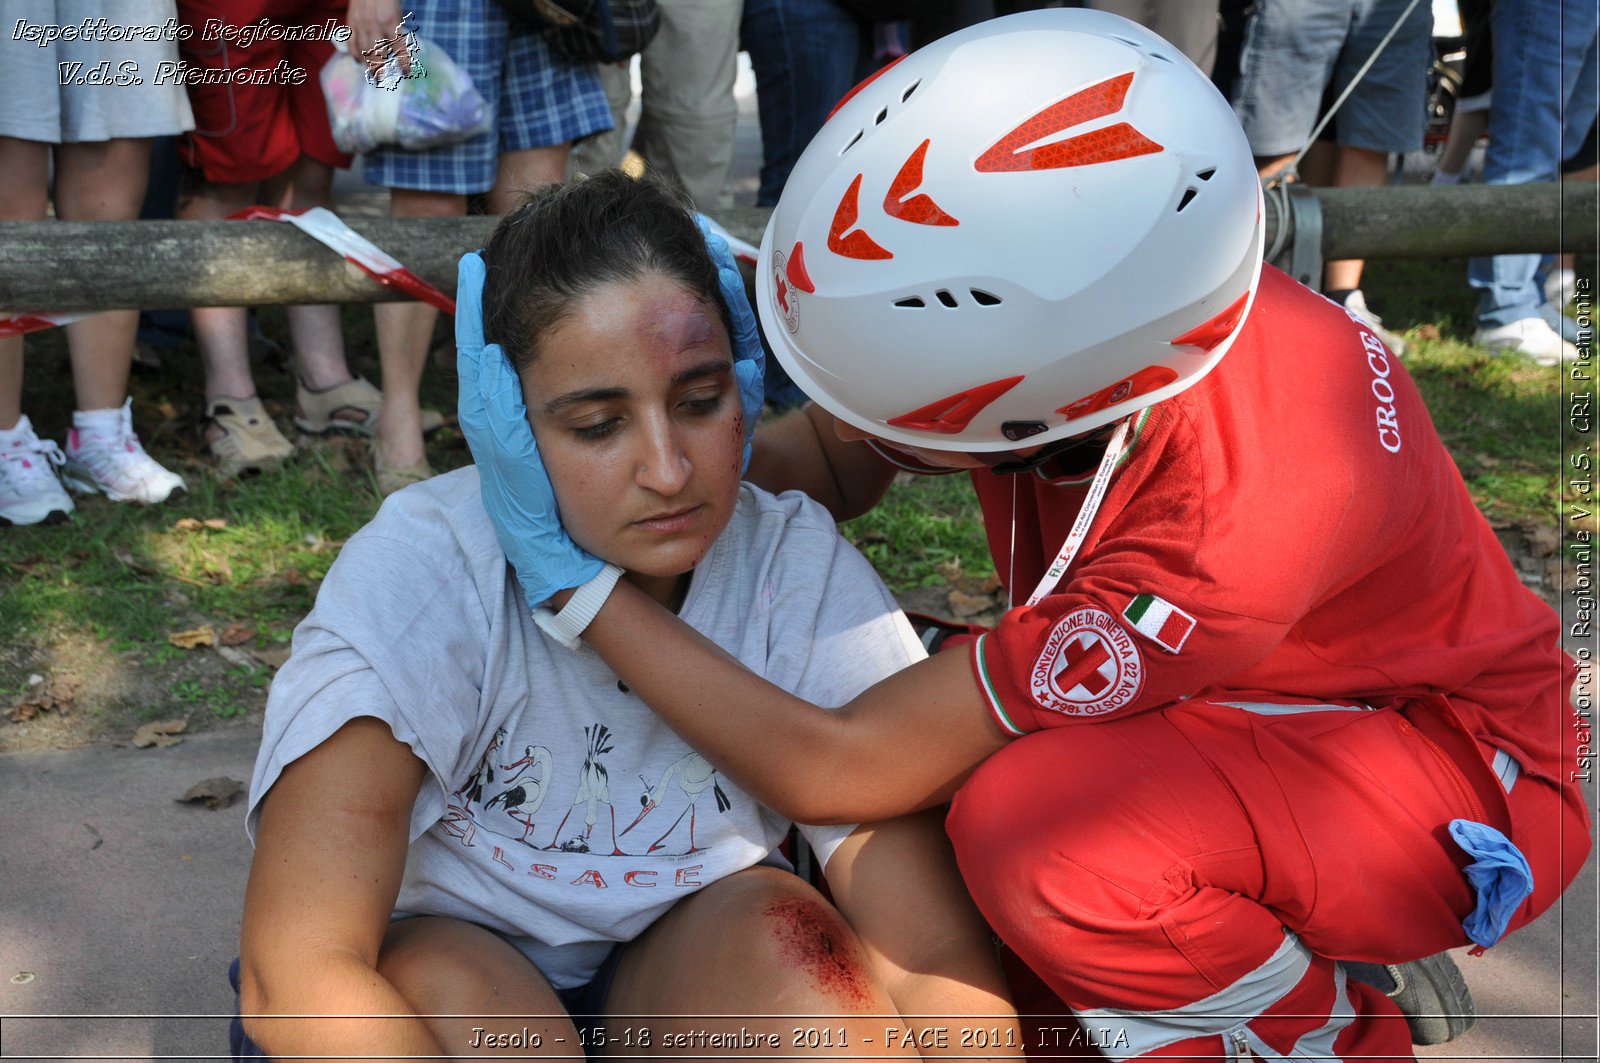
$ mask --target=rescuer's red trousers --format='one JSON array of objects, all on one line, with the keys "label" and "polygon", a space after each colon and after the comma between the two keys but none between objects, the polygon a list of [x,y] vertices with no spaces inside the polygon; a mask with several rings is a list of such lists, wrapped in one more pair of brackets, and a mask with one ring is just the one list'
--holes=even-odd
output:
[{"label": "rescuer's red trousers", "polygon": [[1102,1051],[1113,1057],[1413,1059],[1408,1029],[1393,1002],[1371,987],[1347,980],[1338,959],[1398,963],[1469,943],[1461,924],[1477,900],[1461,870],[1471,861],[1446,831],[1456,817],[1487,823],[1509,835],[1531,864],[1536,889],[1509,923],[1515,930],[1546,909],[1576,874],[1589,850],[1588,816],[1579,791],[1538,778],[1460,731],[1442,698],[1392,710],[1240,700],[1193,701],[1112,721],[1053,728],[1016,740],[982,765],[954,799],[947,826],[971,894],[1000,937],[1075,1011]]}]

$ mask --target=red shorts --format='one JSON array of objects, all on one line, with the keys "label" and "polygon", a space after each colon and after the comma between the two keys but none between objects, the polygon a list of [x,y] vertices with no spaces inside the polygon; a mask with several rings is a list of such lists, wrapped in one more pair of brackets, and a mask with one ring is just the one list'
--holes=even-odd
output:
[{"label": "red shorts", "polygon": [[[188,83],[187,88],[197,127],[180,142],[180,158],[185,165],[200,170],[207,181],[222,184],[254,183],[281,173],[303,154],[332,167],[349,167],[352,157],[339,151],[332,136],[320,83],[320,70],[337,47],[322,32],[314,40],[282,40],[257,32],[244,48],[239,44],[262,18],[272,25],[301,26],[344,25],[348,0],[178,0],[179,20],[194,31],[180,46],[180,57],[187,66],[202,71],[255,71],[254,79],[233,78],[222,84]],[[218,22],[224,27],[223,35],[216,32]]]}]

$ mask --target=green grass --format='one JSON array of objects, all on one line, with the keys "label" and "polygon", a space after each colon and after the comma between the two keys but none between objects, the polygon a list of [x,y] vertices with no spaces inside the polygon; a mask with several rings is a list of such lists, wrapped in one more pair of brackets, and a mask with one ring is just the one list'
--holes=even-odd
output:
[{"label": "green grass", "polygon": [[[338,438],[308,441],[281,470],[232,483],[217,480],[202,450],[198,425],[203,409],[199,358],[191,346],[163,352],[162,369],[135,374],[131,384],[136,429],[152,454],[186,478],[190,492],[155,508],[111,503],[99,498],[79,499],[79,510],[68,525],[0,529],[0,648],[26,643],[42,649],[61,631],[90,635],[148,665],[172,665],[188,652],[166,644],[167,634],[201,623],[246,622],[257,628],[256,646],[282,642],[313,603],[317,587],[343,541],[373,517],[379,502],[362,442]],[[27,337],[23,406],[41,435],[62,442],[74,403],[70,368],[61,329]],[[345,332],[351,367],[373,379],[378,377],[369,307],[346,307]],[[257,387],[281,425],[287,426],[293,400],[293,378],[269,360],[253,366]],[[464,464],[468,454],[460,435],[448,427],[430,440],[430,459],[439,470]],[[451,408],[454,380],[431,368],[423,388],[424,401],[441,409]],[[286,342],[287,329],[280,309],[262,311],[263,333]],[[221,529],[181,530],[176,525],[185,518],[226,521]],[[257,688],[266,681],[265,671],[236,685]]]},{"label": "green grass", "polygon": [[[1384,315],[1387,324],[1406,332],[1410,341],[1405,363],[1427,402],[1432,419],[1480,509],[1496,524],[1528,526],[1553,523],[1566,528],[1567,508],[1580,499],[1563,495],[1563,436],[1568,447],[1575,445],[1563,398],[1564,372],[1517,357],[1496,357],[1470,344],[1475,296],[1465,282],[1465,261],[1419,262],[1374,262],[1367,267],[1365,286],[1370,299]],[[1593,259],[1579,265],[1594,276]]]},{"label": "green grass", "polygon": [[981,516],[966,475],[935,477],[920,477],[908,483],[896,483],[875,510],[842,526],[843,533],[869,559],[888,585],[896,591],[945,583],[957,572],[984,578],[995,570],[987,549]]},{"label": "green grass", "polygon": [[[192,348],[166,352],[163,370],[134,378],[135,422],[150,451],[188,478],[191,494],[153,509],[88,500],[70,525],[0,529],[0,649],[29,643],[42,651],[57,631],[84,632],[149,665],[173,664],[186,652],[166,645],[166,634],[200,623],[250,622],[259,647],[282,641],[308,609],[340,543],[374,515],[378,501],[360,446],[333,443],[304,447],[295,461],[276,473],[237,483],[220,483],[210,473],[199,444],[200,369]],[[1406,360],[1478,504],[1498,523],[1528,526],[1558,522],[1563,500],[1561,374],[1515,358],[1495,358],[1469,345],[1472,299],[1462,262],[1370,264],[1366,289],[1371,303],[1412,340]],[[843,528],[897,591],[938,584],[958,573],[982,578],[992,571],[977,507],[964,476],[949,476],[896,485],[879,509]],[[72,406],[70,374],[60,331],[29,337],[24,407],[44,434],[60,439]],[[176,700],[210,705],[220,715],[235,711],[238,691],[264,684],[266,676],[243,670],[220,685],[199,682],[173,691]],[[344,316],[353,366],[376,381],[369,308],[349,307]],[[283,369],[257,365],[257,387],[285,425],[294,387]],[[469,459],[459,434],[448,428],[430,442],[430,461],[442,471]],[[451,410],[453,379],[431,367],[424,381],[424,401]],[[174,525],[183,518],[226,520],[221,530],[181,531]],[[286,333],[281,312],[263,312],[264,332],[281,341]],[[0,687],[18,679],[0,666]]]}]

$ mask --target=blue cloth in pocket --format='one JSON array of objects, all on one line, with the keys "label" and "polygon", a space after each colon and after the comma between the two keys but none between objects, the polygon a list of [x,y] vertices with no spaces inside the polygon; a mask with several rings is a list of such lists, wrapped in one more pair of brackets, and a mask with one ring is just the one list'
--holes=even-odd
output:
[{"label": "blue cloth in pocket", "polygon": [[1462,923],[1468,938],[1485,948],[1495,945],[1505,933],[1511,917],[1533,891],[1533,874],[1526,858],[1509,838],[1492,826],[1464,819],[1455,819],[1449,825],[1450,834],[1461,848],[1477,859],[1463,870],[1477,894],[1477,905]]}]

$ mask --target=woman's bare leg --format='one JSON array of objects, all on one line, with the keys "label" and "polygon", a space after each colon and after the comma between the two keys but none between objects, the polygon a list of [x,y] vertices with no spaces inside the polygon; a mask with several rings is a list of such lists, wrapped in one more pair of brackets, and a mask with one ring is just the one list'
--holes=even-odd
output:
[{"label": "woman's bare leg", "polygon": [[[545,977],[517,949],[491,931],[464,921],[442,917],[420,917],[390,924],[378,958],[377,971],[401,994],[423,1020],[448,1055],[461,1057],[530,1056],[582,1056],[578,1033]],[[496,1038],[520,1034],[524,1027],[542,1043],[536,1045],[496,1043]]]},{"label": "woman's bare leg", "polygon": [[[207,403],[222,398],[249,399],[256,394],[248,353],[248,310],[243,307],[195,307],[190,312],[204,371],[204,393]],[[256,183],[220,184],[205,181],[197,176],[185,176],[185,185],[177,204],[176,217],[183,220],[219,220],[258,201],[260,185]],[[212,438],[220,437],[224,432],[213,425],[210,434]]]},{"label": "woman's bare leg", "polygon": [[[50,145],[40,142],[0,136],[0,172],[7,176],[0,184],[0,221],[32,221],[45,219],[47,204],[47,176]],[[23,337],[0,338],[0,432],[15,427],[21,415],[21,392],[23,376]]]},{"label": "woman's bare leg", "polygon": [[[653,1052],[657,1058],[694,1059],[733,1055],[853,1059],[919,1055],[910,1045],[885,1043],[885,1026],[905,1027],[888,995],[875,978],[862,945],[842,916],[814,889],[793,874],[757,866],[722,879],[680,902],[624,950],[607,1004],[608,1049],[614,1054]],[[777,1045],[710,1047],[704,1035],[742,1031],[763,1037],[778,1037]],[[615,1043],[620,1030],[648,1030],[653,1045],[629,1047]],[[678,1047],[664,1043],[673,1036],[688,1039]]]},{"label": "woman's bare leg", "polygon": [[[286,311],[296,359],[296,372],[304,384],[316,390],[324,390],[352,379],[345,355],[339,306],[335,304],[289,306]],[[333,167],[303,154],[289,168],[263,184],[263,201],[283,209],[296,211],[312,207],[332,207]]]},{"label": "woman's bare leg", "polygon": [[[130,220],[137,218],[146,190],[152,143],[151,138],[123,138],[100,142],[64,144],[55,147],[56,168],[54,199],[58,219],[76,221]],[[117,309],[66,325],[79,410],[103,409],[120,406],[126,397],[139,311]]]},{"label": "woman's bare leg", "polygon": [[[380,414],[376,445],[381,462],[393,469],[425,461],[418,390],[438,311],[424,302],[383,302],[374,306],[376,332],[382,375],[383,408]],[[391,215],[395,217],[451,217],[465,214],[465,196],[424,191],[391,189]]]},{"label": "woman's bare leg", "polygon": [[489,207],[495,214],[504,215],[515,209],[522,195],[546,184],[563,181],[571,147],[570,142],[556,145],[505,153],[498,157],[495,185],[489,194]]}]

